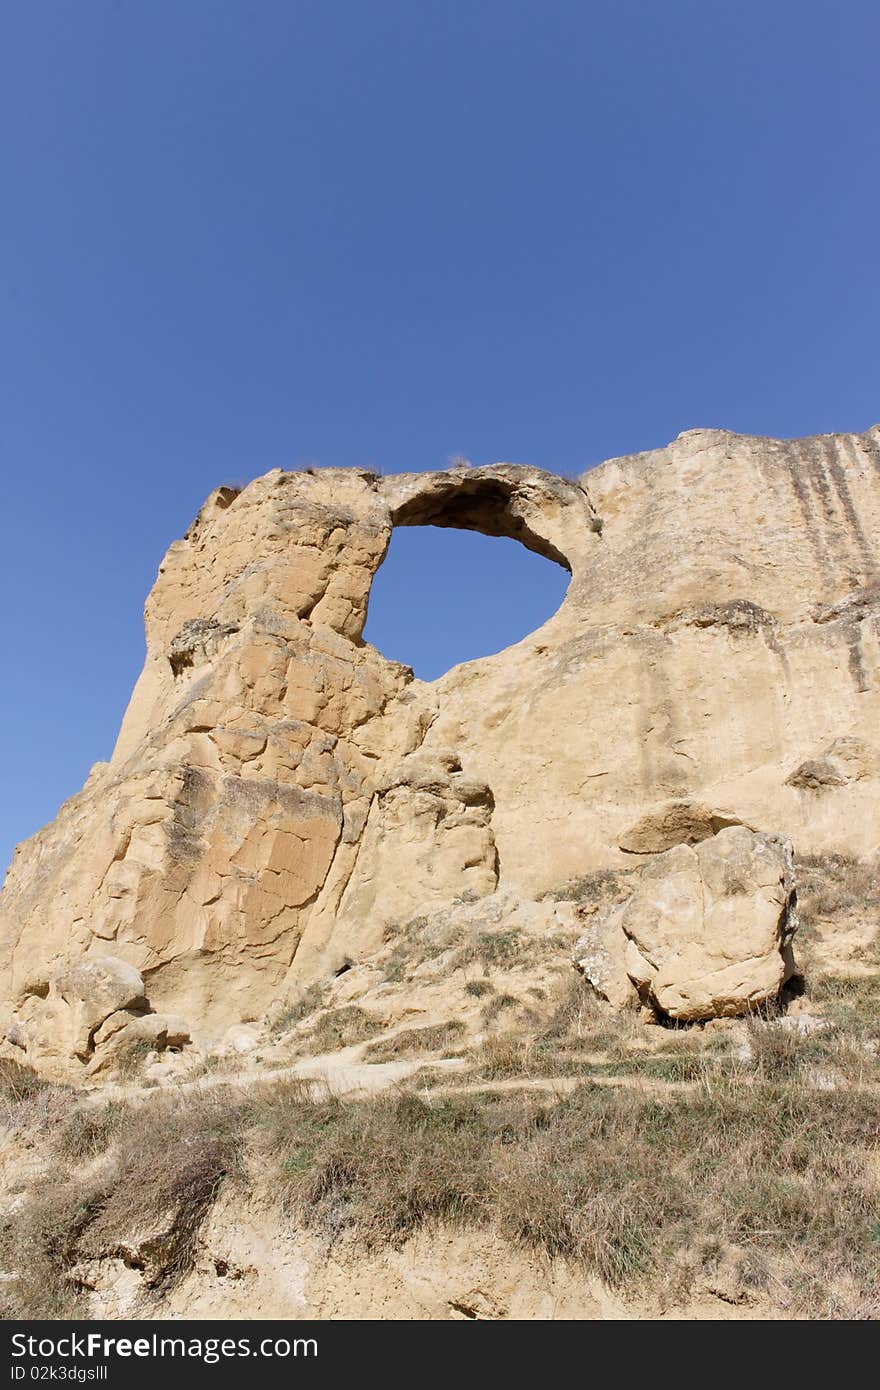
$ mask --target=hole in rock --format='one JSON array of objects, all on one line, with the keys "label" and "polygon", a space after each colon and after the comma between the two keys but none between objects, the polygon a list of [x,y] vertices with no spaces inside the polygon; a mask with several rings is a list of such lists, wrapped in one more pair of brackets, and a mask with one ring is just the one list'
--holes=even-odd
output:
[{"label": "hole in rock", "polygon": [[506,537],[490,537],[471,531],[428,525],[395,527],[386,557],[373,580],[364,637],[387,657],[413,667],[416,677],[430,682],[462,662],[492,655],[523,639],[554,614],[562,602],[571,578],[567,570]]}]

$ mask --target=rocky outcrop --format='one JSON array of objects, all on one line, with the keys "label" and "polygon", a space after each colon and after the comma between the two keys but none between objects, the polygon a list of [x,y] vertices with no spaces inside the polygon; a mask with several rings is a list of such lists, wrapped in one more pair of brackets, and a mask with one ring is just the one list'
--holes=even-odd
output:
[{"label": "rocky outcrop", "polygon": [[[3,1025],[33,1054],[72,1074],[95,1063],[83,1058],[86,1014],[72,1029],[56,1020],[76,1011],[56,986],[81,960],[112,956],[141,974],[150,1010],[207,1039],[259,1017],[288,992],[368,954],[397,921],[462,894],[477,900],[497,889],[528,902],[587,872],[640,866],[646,856],[695,851],[729,827],[785,836],[803,853],[864,856],[877,849],[880,616],[880,429],[788,442],[693,430],[660,451],[613,460],[574,481],[512,464],[384,478],[359,469],[269,473],[240,491],[220,487],[208,500],[184,538],[170,547],[146,606],[147,656],[109,765],[99,765],[53,823],[17,850],[0,902]],[[515,647],[424,684],[361,640],[371,585],[395,525],[457,526],[510,537],[571,571],[568,594],[557,614]],[[39,1030],[53,1039],[40,1054]]]},{"label": "rocky outcrop", "polygon": [[95,953],[66,962],[43,988],[34,988],[23,997],[5,1036],[12,1048],[25,1053],[29,1062],[48,1070],[65,1071],[72,1058],[90,1075],[119,1063],[137,1051],[179,1049],[192,1040],[189,1026],[178,1017],[153,1012],[147,999],[144,981],[139,971],[118,957]]},{"label": "rocky outcrop", "polygon": [[792,940],[798,923],[791,846],[779,838],[754,833],[743,827],[730,827],[694,846],[683,843],[654,857],[641,871],[628,899],[593,924],[576,949],[576,966],[609,1001],[621,1008],[637,997],[659,1015],[684,1022],[745,1014],[774,999],[793,970]]},{"label": "rocky outcrop", "polygon": [[[494,891],[498,878],[497,855],[491,821],[494,803],[489,785],[464,773],[457,754],[441,750],[431,758],[414,752],[380,778],[360,841],[355,869],[339,905],[330,958],[334,966],[379,948],[391,923],[402,922],[463,895],[482,898]],[[389,861],[394,864],[393,878],[386,873]]]},{"label": "rocky outcrop", "polygon": [[623,833],[619,841],[619,848],[631,854],[652,854],[661,852],[678,844],[695,844],[715,834],[723,827],[740,823],[734,813],[710,808],[697,802],[686,800],[672,800],[648,811]]},{"label": "rocky outcrop", "polygon": [[815,791],[830,787],[841,787],[853,782],[863,779],[876,781],[880,776],[880,749],[861,738],[851,737],[838,737],[814,756],[799,764],[788,777],[785,784],[802,790]]}]

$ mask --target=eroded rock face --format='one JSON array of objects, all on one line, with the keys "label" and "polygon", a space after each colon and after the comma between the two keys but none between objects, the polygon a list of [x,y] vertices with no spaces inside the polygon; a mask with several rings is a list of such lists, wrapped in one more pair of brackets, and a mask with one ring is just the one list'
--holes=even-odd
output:
[{"label": "eroded rock face", "polygon": [[[202,1039],[257,1017],[292,988],[364,955],[401,919],[456,897],[504,891],[527,902],[588,871],[637,865],[683,843],[697,850],[726,826],[786,836],[804,853],[867,854],[878,848],[880,589],[880,432],[784,442],[693,430],[661,451],[610,461],[577,482],[510,465],[383,478],[356,469],[269,473],[242,490],[218,489],[164,560],[146,606],[147,657],[110,763],[98,767],[53,823],[17,850],[0,902],[3,1023],[31,1057],[43,1052],[56,1068],[82,1069],[82,1030],[57,1021],[72,1011],[55,983],[84,959],[113,956],[141,974],[148,1014],[172,1015]],[[361,641],[370,589],[394,525],[454,525],[512,537],[571,571],[569,592],[557,615],[515,647],[426,684]]]}]

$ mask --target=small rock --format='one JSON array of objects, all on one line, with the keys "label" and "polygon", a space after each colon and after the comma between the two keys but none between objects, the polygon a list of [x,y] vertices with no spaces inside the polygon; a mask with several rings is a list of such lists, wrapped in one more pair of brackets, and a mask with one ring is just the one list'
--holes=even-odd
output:
[{"label": "small rock", "polygon": [[244,1024],[233,1026],[226,1031],[218,1049],[219,1055],[243,1054],[251,1051],[258,1046],[261,1039],[260,1034],[256,1029]]}]

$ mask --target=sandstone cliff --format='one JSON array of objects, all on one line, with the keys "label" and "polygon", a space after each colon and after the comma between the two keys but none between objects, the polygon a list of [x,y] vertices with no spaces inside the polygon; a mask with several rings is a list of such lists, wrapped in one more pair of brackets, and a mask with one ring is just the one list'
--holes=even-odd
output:
[{"label": "sandstone cliff", "polygon": [[[575,481],[512,465],[385,477],[358,470],[273,471],[239,492],[222,487],[210,496],[184,539],[170,546],[146,605],[147,658],[112,755],[45,829],[17,850],[0,901],[3,1024],[7,1054],[69,1076],[93,1074],[123,1039],[208,1041],[379,950],[397,925],[458,903],[521,911],[542,901],[567,902],[565,885],[601,869],[632,876],[630,887],[602,924],[609,997],[633,993],[683,1019],[740,1010],[775,993],[790,970],[794,906],[786,854],[871,856],[880,846],[880,578],[880,427],[862,434],[782,441],[695,429],[660,450],[610,461]],[[424,684],[361,640],[371,585],[395,525],[456,526],[514,538],[572,573],[560,610],[519,645]],[[671,959],[662,909],[637,910],[667,851],[724,836],[740,826],[739,863],[758,864],[758,881],[715,868],[734,907],[692,915],[698,950],[687,957],[685,1003]],[[731,965],[737,982],[733,997],[704,980]],[[694,852],[675,869],[704,894]],[[757,945],[751,932],[758,892],[766,930]]]}]

